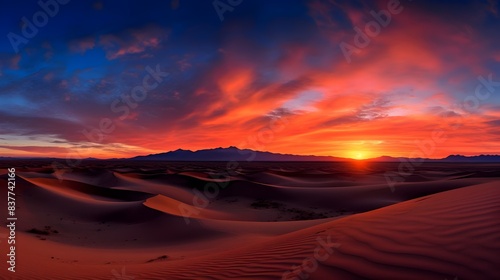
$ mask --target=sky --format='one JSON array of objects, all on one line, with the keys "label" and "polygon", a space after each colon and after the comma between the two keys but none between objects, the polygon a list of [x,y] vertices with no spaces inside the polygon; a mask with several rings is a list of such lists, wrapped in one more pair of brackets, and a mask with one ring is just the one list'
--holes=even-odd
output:
[{"label": "sky", "polygon": [[361,159],[385,155],[390,156],[439,158],[452,154],[475,155],[500,153],[500,24],[498,1],[443,1],[405,0],[357,1],[323,0],[214,0],[112,1],[41,0],[39,1],[3,1],[0,13],[0,92],[0,156],[121,158],[181,149],[194,150],[230,146],[282,153],[309,155],[328,155]]}]

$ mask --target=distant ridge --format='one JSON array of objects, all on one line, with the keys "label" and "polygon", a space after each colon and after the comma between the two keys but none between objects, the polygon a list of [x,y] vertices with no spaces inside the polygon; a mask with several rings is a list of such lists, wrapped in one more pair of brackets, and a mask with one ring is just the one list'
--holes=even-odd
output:
[{"label": "distant ridge", "polygon": [[206,149],[195,151],[179,149],[177,150],[164,153],[154,154],[143,156],[132,157],[131,160],[152,160],[175,161],[350,161],[351,159],[337,157],[327,156],[299,155],[285,154],[257,151],[246,149],[240,149],[233,146],[225,148],[220,147],[212,149]]},{"label": "distant ridge", "polygon": [[453,155],[449,155],[449,156],[445,158],[440,160],[440,161],[445,162],[500,162],[500,155],[483,155],[473,156]]},{"label": "distant ridge", "polygon": [[416,162],[422,160],[429,162],[455,162],[459,163],[476,162],[486,163],[491,162],[496,163],[500,163],[500,155],[480,155],[474,156],[454,155],[450,155],[445,158],[440,159],[418,158],[393,157],[387,156],[383,156],[375,158],[367,159],[367,161],[378,162],[398,162],[406,160],[412,160]]},{"label": "distant ridge", "polygon": [[[274,153],[269,152],[257,151],[249,149],[241,149],[231,146],[226,148],[221,147],[212,149],[204,149],[195,151],[179,149],[174,151],[130,158],[130,160],[147,160],[170,161],[355,161],[353,159],[329,156],[299,155]],[[442,159],[434,159],[418,158],[413,160],[424,160],[430,162],[500,162],[500,155],[483,155],[473,156],[451,155]],[[400,157],[381,156],[376,158],[367,159],[364,161],[379,162],[398,162],[408,160],[408,158]]]},{"label": "distant ridge", "polygon": [[[180,149],[162,153],[139,156],[128,158],[114,158],[110,159],[86,158],[80,160],[121,160],[144,161],[287,161],[291,162],[296,161],[320,161],[343,162],[358,161],[354,159],[329,156],[301,155],[275,153],[248,149],[240,149],[233,146],[225,148],[202,149],[195,151]],[[487,155],[467,156],[455,154],[457,155],[450,155],[445,158],[440,159],[418,158],[413,158],[382,156],[359,161],[377,162],[398,162],[411,161],[418,162],[422,161],[429,162],[470,163],[500,163],[500,155]],[[42,157],[0,157],[0,160],[4,161],[15,160],[49,160],[60,161],[64,158]]]}]

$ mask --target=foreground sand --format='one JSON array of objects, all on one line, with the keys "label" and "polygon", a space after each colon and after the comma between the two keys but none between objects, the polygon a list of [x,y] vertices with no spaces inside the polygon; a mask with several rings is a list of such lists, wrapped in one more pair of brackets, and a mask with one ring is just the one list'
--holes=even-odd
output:
[{"label": "foreground sand", "polygon": [[[19,219],[17,234],[17,273],[7,273],[5,263],[0,272],[1,279],[304,279],[393,279],[500,279],[500,180],[488,173],[461,172],[425,173],[426,180],[412,178],[392,192],[370,169],[356,174],[305,171],[293,172],[285,170],[273,171],[266,167],[264,172],[242,172],[231,177],[233,185],[222,193],[187,224],[178,209],[179,205],[190,206],[192,200],[191,187],[212,180],[203,172],[185,168],[172,172],[117,170],[81,170],[70,173],[64,181],[60,181],[44,168],[18,171]],[[34,228],[48,232],[44,234],[27,232]],[[5,184],[5,171],[1,171],[0,182]],[[0,234],[6,234],[6,228],[0,227]]]}]

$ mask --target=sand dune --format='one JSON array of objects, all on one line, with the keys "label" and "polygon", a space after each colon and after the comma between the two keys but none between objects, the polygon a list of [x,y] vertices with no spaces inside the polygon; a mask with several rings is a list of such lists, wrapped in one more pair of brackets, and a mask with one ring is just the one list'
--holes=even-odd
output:
[{"label": "sand dune", "polygon": [[[308,257],[313,257],[315,248],[319,246],[321,253],[326,255],[329,248],[333,251],[326,261],[319,262],[318,269],[311,273],[303,272],[310,275],[311,279],[440,279],[457,277],[461,279],[498,279],[500,275],[500,260],[496,257],[500,248],[500,181],[497,181],[438,194],[406,202],[308,228],[243,248],[215,255],[199,260],[164,264],[165,268],[157,273],[150,273],[147,279],[161,279],[162,275],[168,279],[202,279],[206,275],[211,275],[205,279],[281,279],[284,272],[290,270]],[[317,237],[327,242],[326,250],[318,241]],[[294,279],[290,273],[288,279]]]},{"label": "sand dune", "polygon": [[[500,250],[500,177],[494,169],[461,171],[450,168],[439,170],[423,170],[397,187],[394,193],[384,183],[380,171],[366,167],[350,173],[343,167],[308,168],[288,166],[274,169],[263,163],[240,170],[217,195],[203,207],[193,207],[193,189],[202,190],[207,183],[223,182],[213,176],[220,168],[215,165],[210,168],[184,164],[163,168],[82,168],[61,181],[42,167],[18,172],[17,183],[18,208],[17,239],[18,271],[14,274],[0,271],[0,279],[307,279],[381,279],[500,279],[500,262],[496,256]],[[6,184],[6,173],[4,169],[0,173],[0,184]],[[187,223],[181,208],[191,213]],[[0,234],[6,234],[6,228],[0,226]]]}]

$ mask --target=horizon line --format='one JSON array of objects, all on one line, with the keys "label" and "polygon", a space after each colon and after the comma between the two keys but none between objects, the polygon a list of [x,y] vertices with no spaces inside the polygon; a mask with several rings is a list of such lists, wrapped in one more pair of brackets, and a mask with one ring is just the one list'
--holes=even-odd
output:
[{"label": "horizon line", "polygon": [[[117,158],[119,157],[103,158],[95,157],[89,156],[91,157],[80,158],[80,160],[125,160],[132,159],[138,157],[145,157],[155,155],[162,154],[179,151],[186,151],[195,153],[200,151],[220,149],[225,149],[234,148],[240,150],[248,150],[256,152],[261,152],[274,154],[279,155],[285,155],[303,157],[314,157],[325,158],[329,157],[344,160],[367,161],[381,158],[404,159],[416,159],[439,160],[445,159],[452,156],[472,157],[487,156],[500,156],[500,154],[476,154],[472,155],[456,154],[450,154],[444,157],[438,157],[434,158],[430,157],[418,157],[412,158],[403,156],[399,156],[383,155],[374,157],[366,158],[360,158],[342,157],[331,155],[311,155],[313,154],[305,155],[288,153],[284,153],[260,150],[255,150],[247,148],[240,148],[230,145],[232,146],[222,147],[222,146],[211,148],[206,148],[195,150],[179,148],[172,150],[161,152],[149,154],[139,154],[129,157]],[[32,156],[34,157],[26,156],[0,156],[0,159],[53,159],[64,160],[64,158],[55,156]]]}]

